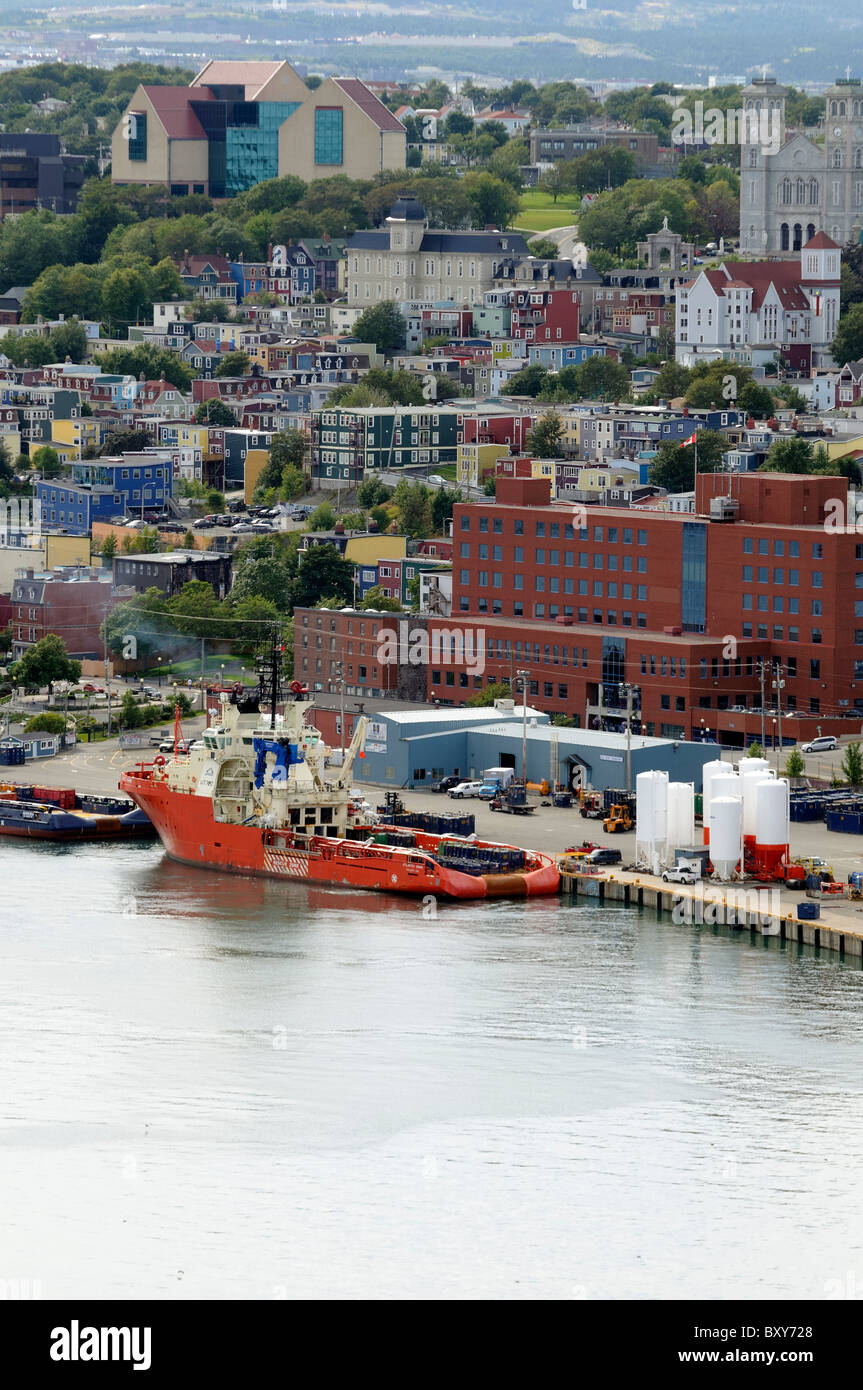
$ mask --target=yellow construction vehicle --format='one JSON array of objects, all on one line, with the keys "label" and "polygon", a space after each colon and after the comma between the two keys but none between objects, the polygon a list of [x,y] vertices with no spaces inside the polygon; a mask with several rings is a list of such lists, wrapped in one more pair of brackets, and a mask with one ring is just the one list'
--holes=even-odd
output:
[{"label": "yellow construction vehicle", "polygon": [[628,806],[624,804],[614,804],[609,808],[609,812],[604,821],[604,828],[607,833],[630,831],[633,825],[632,817]]}]

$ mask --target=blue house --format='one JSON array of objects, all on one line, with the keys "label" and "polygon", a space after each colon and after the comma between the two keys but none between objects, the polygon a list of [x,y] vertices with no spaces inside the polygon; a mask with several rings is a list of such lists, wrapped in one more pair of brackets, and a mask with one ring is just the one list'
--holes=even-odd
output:
[{"label": "blue house", "polygon": [[73,464],[71,479],[42,480],[37,486],[37,493],[42,509],[42,527],[49,531],[64,530],[72,534],[87,535],[95,521],[108,521],[128,513],[139,514],[144,510],[160,510],[172,495],[173,472],[170,458],[155,454],[129,454],[117,459],[102,458]]}]

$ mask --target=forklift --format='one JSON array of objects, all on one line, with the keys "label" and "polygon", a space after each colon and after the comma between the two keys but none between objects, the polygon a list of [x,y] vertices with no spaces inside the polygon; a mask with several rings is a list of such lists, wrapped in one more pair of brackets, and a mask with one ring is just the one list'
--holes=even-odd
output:
[{"label": "forklift", "polygon": [[625,832],[631,830],[633,826],[632,816],[629,806],[624,803],[612,804],[604,821],[604,828],[607,833]]}]

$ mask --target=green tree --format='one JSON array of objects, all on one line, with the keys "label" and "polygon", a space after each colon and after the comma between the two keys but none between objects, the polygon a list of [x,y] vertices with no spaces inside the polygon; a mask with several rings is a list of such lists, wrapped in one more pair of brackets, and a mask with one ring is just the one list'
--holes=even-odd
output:
[{"label": "green tree", "polygon": [[[274,434],[270,445],[268,461],[262,472],[258,481],[258,486],[265,489],[283,486],[285,470],[290,467],[300,474],[301,479],[306,446],[306,436],[298,429],[288,429]],[[298,496],[302,492],[293,494]]]},{"label": "green tree", "polygon": [[16,685],[42,687],[47,686],[50,694],[56,681],[67,681],[75,685],[80,678],[82,662],[69,658],[65,643],[59,635],[49,633],[28,650],[12,667],[10,673]]},{"label": "green tree", "polygon": [[221,605],[210,583],[199,580],[190,580],[185,583],[179,593],[167,601],[167,611],[174,616],[176,629],[180,634],[199,638],[222,635],[217,623],[213,621],[221,616]]},{"label": "green tree", "polygon": [[[232,611],[235,622],[233,631],[238,650],[252,654],[260,645],[263,637],[275,627],[282,631],[287,622],[281,609],[271,600],[255,594],[248,594],[232,605]],[[284,662],[285,669],[290,670],[290,663]]]},{"label": "green tree", "polygon": [[549,376],[547,369],[537,364],[533,364],[524,368],[510,376],[503,390],[504,395],[524,395],[536,397],[543,388],[546,381]]},{"label": "green tree", "polygon": [[62,465],[57,451],[50,446],[45,445],[38,448],[31,456],[33,469],[39,472],[45,480],[58,477],[62,471]]},{"label": "green tree", "polygon": [[849,362],[857,361],[863,358],[863,303],[858,302],[851,305],[839,320],[832,345],[832,356],[840,367]]},{"label": "green tree", "polygon": [[217,377],[244,377],[248,374],[251,360],[248,352],[242,350],[226,351],[221,357],[214,374]]},{"label": "green tree", "polygon": [[[649,474],[651,483],[672,493],[693,491],[694,477],[696,469],[696,445],[682,445],[670,441],[661,445],[650,467]],[[714,472],[720,467],[723,453],[728,445],[725,437],[719,432],[700,429],[697,433],[697,472]]]},{"label": "green tree", "polygon": [[385,484],[377,477],[370,474],[364,478],[357,491],[357,501],[361,507],[370,508],[389,501],[393,493],[393,489]]},{"label": "green tree", "polygon": [[180,391],[190,390],[193,373],[179,358],[176,353],[166,348],[157,348],[145,343],[133,346],[111,349],[94,357],[94,362],[106,372],[143,378],[150,381],[159,380],[162,376]]},{"label": "green tree", "polygon": [[452,518],[455,504],[464,500],[460,489],[438,488],[433,494],[431,500],[431,517],[433,532],[438,535],[445,534],[447,524]]},{"label": "green tree", "polygon": [[302,496],[306,491],[308,484],[306,476],[294,463],[287,463],[281,473],[280,494],[283,501],[292,501]]},{"label": "green tree", "polygon": [[520,203],[519,196],[510,183],[484,171],[469,173],[465,177],[462,185],[469,198],[474,225],[479,228],[494,226],[503,230],[511,225],[519,209]]},{"label": "green tree", "polygon": [[44,732],[51,734],[62,734],[66,728],[66,719],[64,715],[51,711],[46,711],[28,719],[24,726],[24,733]]},{"label": "green tree", "polygon": [[472,707],[488,707],[493,705],[495,700],[509,698],[511,694],[509,685],[502,683],[495,683],[485,687],[482,691],[477,691],[466,699],[466,705]]},{"label": "green tree", "polygon": [[526,448],[531,455],[541,459],[558,457],[564,432],[563,421],[556,411],[551,410],[544,413],[528,433],[526,439]]},{"label": "green tree", "polygon": [[596,354],[589,357],[577,368],[579,387],[583,397],[601,397],[605,399],[615,400],[627,397],[630,387],[630,376],[626,368],[620,363],[605,355]]},{"label": "green tree", "polygon": [[852,741],[847,746],[842,760],[841,767],[843,774],[852,788],[856,788],[863,784],[863,745],[858,741]]},{"label": "green tree", "polygon": [[139,660],[150,661],[163,646],[165,633],[173,630],[168,621],[166,602],[161,590],[154,586],[132,599],[118,603],[108,614],[102,626],[102,634],[106,639],[109,651],[116,655],[121,655],[131,650]]},{"label": "green tree", "polygon": [[353,567],[338,551],[335,546],[328,544],[319,544],[312,546],[300,556],[296,575],[292,584],[291,595],[293,607],[313,607],[323,595],[332,596],[343,606],[349,604],[353,597]]},{"label": "green tree", "polygon": [[111,562],[117,552],[117,540],[114,532],[110,532],[102,539],[101,550],[101,555],[104,562]]},{"label": "green tree", "polygon": [[399,481],[393,496],[399,531],[405,535],[417,539],[425,538],[431,533],[432,525],[431,500],[429,489],[422,483],[404,478]]},{"label": "green tree", "polygon": [[378,584],[368,589],[358,606],[362,609],[368,609],[380,611],[402,611],[402,604],[388,595]]},{"label": "green tree", "polygon": [[805,760],[799,749],[795,748],[790,751],[787,758],[785,768],[785,775],[790,778],[801,778],[805,773]]},{"label": "green tree", "polygon": [[747,756],[752,757],[763,757],[764,751],[762,745],[757,741],[753,741],[747,751]]},{"label": "green tree", "polygon": [[235,412],[217,397],[210,397],[205,401],[201,401],[197,406],[193,415],[193,420],[197,423],[207,424],[217,428],[223,428],[236,427],[238,422]]},{"label": "green tree", "polygon": [[296,542],[284,544],[279,537],[255,536],[237,550],[234,561],[234,579],[228,601],[234,612],[245,599],[266,599],[281,613],[286,612],[291,602],[291,586],[297,571],[297,559]]},{"label": "green tree", "polygon": [[132,692],[127,690],[122,697],[119,719],[121,728],[132,729],[142,726],[143,718],[143,713]]},{"label": "green tree", "polygon": [[190,528],[185,533],[182,540],[181,545],[183,549],[192,550],[197,549],[197,538],[194,531]]},{"label": "green tree", "polygon": [[803,438],[796,436],[792,438],[782,438],[774,440],[760,469],[762,471],[796,474],[807,474],[813,472],[814,456],[813,445]]},{"label": "green tree", "polygon": [[307,522],[307,530],[311,532],[326,531],[332,530],[336,523],[336,513],[331,503],[325,500],[312,512]]},{"label": "green tree", "polygon": [[352,332],[356,341],[374,343],[378,351],[385,355],[391,355],[396,349],[404,346],[407,326],[404,318],[393,300],[385,300],[371,306],[360,314],[354,324]]},{"label": "green tree", "polygon": [[558,258],[560,254],[558,244],[548,238],[540,237],[529,240],[528,247],[530,254],[539,259],[547,259],[554,260]]},{"label": "green tree", "polygon": [[209,512],[220,513],[224,511],[225,503],[225,498],[223,493],[217,489],[209,489],[206,494],[206,505]]}]

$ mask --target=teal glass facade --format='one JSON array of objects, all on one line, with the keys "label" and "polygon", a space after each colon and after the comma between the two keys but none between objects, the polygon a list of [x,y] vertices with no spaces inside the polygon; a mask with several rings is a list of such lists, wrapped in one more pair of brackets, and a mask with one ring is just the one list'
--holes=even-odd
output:
[{"label": "teal glass facade", "polygon": [[237,104],[234,113],[234,122],[227,125],[225,143],[225,170],[224,179],[225,195],[231,197],[252,187],[258,183],[278,176],[278,133],[282,124],[299,106],[300,102],[261,102]]},{"label": "teal glass facade", "polygon": [[320,107],[315,110],[315,143],[314,161],[316,165],[341,165],[343,161],[343,111],[341,107],[335,108]]}]

